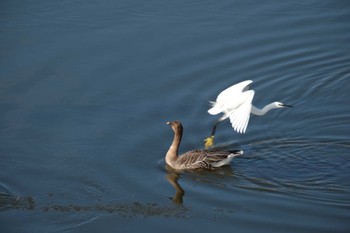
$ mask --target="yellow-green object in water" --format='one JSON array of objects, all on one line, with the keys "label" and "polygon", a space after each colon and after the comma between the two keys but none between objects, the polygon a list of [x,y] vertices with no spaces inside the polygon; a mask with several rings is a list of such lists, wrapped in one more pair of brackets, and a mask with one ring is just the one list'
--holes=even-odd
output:
[{"label": "yellow-green object in water", "polygon": [[213,146],[214,144],[214,135],[213,135],[205,139],[204,140],[205,144],[204,144],[206,149]]},{"label": "yellow-green object in water", "polygon": [[206,138],[205,140],[204,138],[204,143],[205,141],[204,145],[207,150],[208,148],[213,146],[214,144],[214,137],[217,125],[221,122],[218,119],[218,122],[217,120],[213,126],[211,134],[211,136]]}]

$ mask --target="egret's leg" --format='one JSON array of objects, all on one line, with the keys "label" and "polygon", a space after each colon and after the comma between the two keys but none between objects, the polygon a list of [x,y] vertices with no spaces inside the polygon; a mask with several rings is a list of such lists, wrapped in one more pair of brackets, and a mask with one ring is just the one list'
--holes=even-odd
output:
[{"label": "egret's leg", "polygon": [[217,125],[222,121],[218,120],[214,123],[211,134],[211,136],[214,136],[216,131]]},{"label": "egret's leg", "polygon": [[214,137],[216,130],[217,126],[221,121],[219,120],[215,122],[212,129],[211,136],[205,139],[204,142],[205,142],[204,144],[205,148],[208,148],[214,145]]}]

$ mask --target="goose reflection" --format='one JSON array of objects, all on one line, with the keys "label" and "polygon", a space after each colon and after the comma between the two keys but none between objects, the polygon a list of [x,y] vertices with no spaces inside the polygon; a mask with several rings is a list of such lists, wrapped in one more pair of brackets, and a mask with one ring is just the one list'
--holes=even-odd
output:
[{"label": "goose reflection", "polygon": [[167,173],[166,178],[171,185],[173,186],[176,191],[175,196],[170,199],[176,204],[182,204],[183,202],[183,197],[185,194],[185,192],[181,186],[179,185],[178,180],[180,176],[180,174],[169,166],[170,165],[166,165],[166,167]]},{"label": "goose reflection", "polygon": [[226,166],[218,168],[214,170],[208,170],[204,169],[200,170],[178,171],[166,164],[165,167],[167,172],[166,177],[167,180],[175,190],[175,195],[170,198],[175,204],[183,204],[183,199],[185,195],[185,190],[181,186],[177,180],[184,174],[188,175],[193,180],[217,186],[222,186],[226,185],[222,183],[218,180],[222,180],[223,176],[227,177],[234,176],[234,172],[230,166]]}]

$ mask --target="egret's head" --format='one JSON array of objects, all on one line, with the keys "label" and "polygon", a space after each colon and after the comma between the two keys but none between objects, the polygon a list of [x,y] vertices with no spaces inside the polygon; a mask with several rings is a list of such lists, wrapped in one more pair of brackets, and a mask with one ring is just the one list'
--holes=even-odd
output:
[{"label": "egret's head", "polygon": [[294,106],[284,104],[280,102],[274,102],[272,103],[275,108],[292,107]]},{"label": "egret's head", "polygon": [[176,121],[167,122],[166,124],[170,125],[172,128],[174,132],[176,132],[181,131],[182,133],[183,128],[181,122],[176,120]]}]

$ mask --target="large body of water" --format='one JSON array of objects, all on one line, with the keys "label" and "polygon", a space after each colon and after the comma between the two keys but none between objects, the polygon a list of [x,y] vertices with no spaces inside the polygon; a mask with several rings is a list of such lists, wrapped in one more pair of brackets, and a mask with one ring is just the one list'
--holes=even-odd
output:
[{"label": "large body of water", "polygon": [[[164,1],[160,0],[142,1],[82,1],[78,0],[30,1],[8,1],[0,2],[0,228],[2,232],[183,232],[350,232],[350,1]],[[174,135],[165,122],[177,119],[182,121],[185,130],[180,152],[203,147],[203,139],[209,135],[212,123],[218,118],[207,114],[209,100],[214,100],[219,92],[228,86],[247,79],[254,80],[252,87],[256,92],[254,103],[258,108],[274,100],[295,106],[291,109],[276,110],[263,117],[252,117],[246,133],[242,135],[234,132],[227,120],[217,128],[216,145],[225,149],[244,149],[244,155],[234,160],[230,166],[213,171],[174,173],[165,169],[164,156]]]}]

